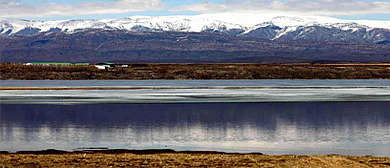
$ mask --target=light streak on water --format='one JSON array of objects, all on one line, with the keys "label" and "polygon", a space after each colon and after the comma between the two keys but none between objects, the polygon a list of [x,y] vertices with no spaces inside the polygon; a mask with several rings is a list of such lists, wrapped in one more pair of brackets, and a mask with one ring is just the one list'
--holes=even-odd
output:
[{"label": "light streak on water", "polygon": [[336,89],[332,88],[310,89],[302,88],[296,89],[165,89],[161,90],[157,89],[129,90],[0,90],[0,104],[88,104],[111,103],[202,103],[243,102],[310,102],[345,101],[390,101],[390,88],[342,88]]}]

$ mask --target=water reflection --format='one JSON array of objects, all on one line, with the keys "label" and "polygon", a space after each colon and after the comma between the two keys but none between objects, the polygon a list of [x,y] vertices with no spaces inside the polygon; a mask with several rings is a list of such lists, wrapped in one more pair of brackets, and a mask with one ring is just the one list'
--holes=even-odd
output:
[{"label": "water reflection", "polygon": [[0,117],[0,150],[32,150],[52,148],[70,150],[79,147],[101,147],[139,149],[144,148],[172,148],[178,150],[215,150],[233,152],[261,152],[269,154],[279,154],[292,153],[301,154],[332,153],[362,155],[390,156],[390,114],[388,109],[390,102],[318,102],[314,103],[221,103],[199,104],[105,104],[83,105],[1,105]]}]

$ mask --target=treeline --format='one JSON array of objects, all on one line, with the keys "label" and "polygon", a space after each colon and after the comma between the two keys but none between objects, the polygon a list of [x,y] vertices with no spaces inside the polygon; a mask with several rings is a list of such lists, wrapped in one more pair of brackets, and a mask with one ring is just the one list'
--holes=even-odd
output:
[{"label": "treeline", "polygon": [[100,70],[91,65],[87,66],[48,66],[26,65],[15,63],[4,63],[0,65],[0,79],[3,80],[93,80],[97,79],[102,80],[128,79],[133,80],[164,79],[173,80],[194,79],[390,79],[390,64],[319,64],[315,63],[299,64],[208,64],[129,64],[129,68],[119,68],[107,70]]}]

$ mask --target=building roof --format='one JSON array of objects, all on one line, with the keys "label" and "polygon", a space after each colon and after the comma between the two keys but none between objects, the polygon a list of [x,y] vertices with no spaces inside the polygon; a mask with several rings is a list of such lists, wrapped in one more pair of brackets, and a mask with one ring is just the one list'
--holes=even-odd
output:
[{"label": "building roof", "polygon": [[29,64],[41,64],[56,65],[72,65],[72,63],[60,63],[46,62],[32,62]]}]

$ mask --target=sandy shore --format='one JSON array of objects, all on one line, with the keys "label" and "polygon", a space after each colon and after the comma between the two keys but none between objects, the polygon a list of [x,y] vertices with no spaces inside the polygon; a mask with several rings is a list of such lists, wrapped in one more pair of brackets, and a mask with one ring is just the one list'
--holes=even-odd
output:
[{"label": "sandy shore", "polygon": [[79,152],[21,152],[14,154],[4,153],[0,155],[0,167],[299,167],[303,168],[308,167],[333,167],[337,168],[342,167],[390,167],[390,157],[358,156],[326,155],[264,155],[259,153],[255,154],[233,154],[218,152],[197,152],[191,151],[177,152],[172,150],[156,151],[150,150],[142,151],[114,151],[111,150],[103,152],[87,152],[89,151]]}]

